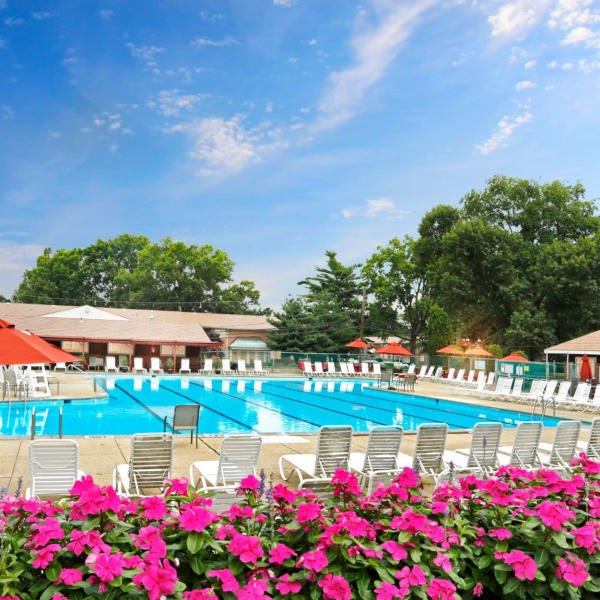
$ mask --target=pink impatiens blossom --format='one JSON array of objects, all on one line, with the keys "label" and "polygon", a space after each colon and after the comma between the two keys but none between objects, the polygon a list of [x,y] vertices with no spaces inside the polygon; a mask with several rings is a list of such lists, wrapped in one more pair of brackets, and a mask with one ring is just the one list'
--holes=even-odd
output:
[{"label": "pink impatiens blossom", "polygon": [[474,586],[473,591],[473,595],[477,597],[481,597],[483,593],[483,586],[481,582],[479,582]]},{"label": "pink impatiens blossom", "polygon": [[324,576],[317,584],[323,589],[323,597],[328,600],[351,600],[351,590],[349,584],[343,576],[329,573]]},{"label": "pink impatiens blossom", "polygon": [[165,498],[173,494],[180,495],[186,495],[187,493],[189,483],[188,478],[182,477],[177,479],[173,479],[165,478],[162,484],[166,486]]},{"label": "pink impatiens blossom", "polygon": [[57,583],[62,583],[69,586],[82,581],[83,577],[83,573],[77,569],[67,568],[63,568],[60,575],[59,579]]},{"label": "pink impatiens blossom", "polygon": [[433,563],[437,566],[441,567],[443,571],[447,573],[452,570],[452,564],[449,558],[442,553],[438,552],[436,556],[433,560]]},{"label": "pink impatiens blossom", "polygon": [[493,529],[488,532],[491,537],[495,537],[499,540],[509,539],[512,535],[511,531],[507,529],[501,528],[499,529]]},{"label": "pink impatiens blossom", "polygon": [[600,549],[600,523],[590,521],[581,527],[576,529],[572,529],[571,532],[575,537],[575,544],[586,549],[591,555]]},{"label": "pink impatiens blossom", "polygon": [[85,532],[75,529],[71,531],[70,536],[71,541],[67,545],[67,549],[71,550],[76,556],[80,556],[88,547],[93,553],[110,553],[110,546],[103,542],[101,535],[98,531],[87,531]]},{"label": "pink impatiens blossom", "polygon": [[182,594],[182,598],[185,600],[219,600],[211,588],[203,588],[201,589],[196,589],[189,591],[184,591]]},{"label": "pink impatiens blossom", "polygon": [[133,581],[139,586],[143,586],[148,592],[148,596],[150,600],[158,600],[162,596],[166,596],[173,593],[177,579],[177,571],[172,567],[166,558],[162,563],[146,564],[143,572],[134,576]]},{"label": "pink impatiens blossom", "polygon": [[255,491],[260,489],[261,485],[260,481],[253,475],[249,475],[241,480],[238,489],[245,491]]},{"label": "pink impatiens blossom", "polygon": [[107,554],[100,554],[96,557],[96,561],[92,571],[99,577],[102,582],[110,582],[121,575],[123,571],[123,564],[122,555],[119,551],[118,553],[109,555]]},{"label": "pink impatiens blossom", "polygon": [[147,559],[151,562],[153,560],[165,558],[167,553],[166,543],[162,537],[161,531],[159,528],[152,526],[141,527],[137,538],[134,542],[134,546],[149,551]]},{"label": "pink impatiens blossom", "polygon": [[426,591],[427,595],[434,600],[453,600],[455,596],[456,586],[449,581],[441,579],[435,579],[434,577],[431,581]]},{"label": "pink impatiens blossom", "polygon": [[282,565],[284,561],[294,556],[297,556],[297,553],[290,548],[286,544],[279,543],[275,548],[269,551],[270,559],[269,557],[269,562],[273,564]]},{"label": "pink impatiens blossom", "polygon": [[264,600],[262,599],[270,600],[270,596],[265,595],[269,589],[269,585],[262,579],[251,579],[247,584],[239,589],[236,595],[237,600]]},{"label": "pink impatiens blossom", "polygon": [[213,570],[208,573],[208,577],[213,577],[218,578],[221,583],[224,592],[237,592],[240,586],[237,580],[233,574],[230,569],[221,569],[219,570]]},{"label": "pink impatiens blossom", "polygon": [[516,550],[509,553],[496,553],[496,558],[502,558],[506,564],[512,565],[516,578],[523,580],[534,580],[537,570],[537,563],[531,557],[519,550]]},{"label": "pink impatiens blossom", "polygon": [[37,548],[47,545],[52,540],[61,540],[65,537],[65,533],[61,527],[60,523],[56,519],[49,517],[43,521],[32,525],[31,529],[38,532],[31,537],[32,547]]},{"label": "pink impatiens blossom", "polygon": [[565,523],[570,519],[575,519],[575,513],[567,508],[565,504],[560,502],[543,501],[537,509],[536,514],[545,525],[547,525],[556,531],[560,531]]},{"label": "pink impatiens blossom", "polygon": [[326,554],[322,551],[317,549],[317,550],[307,552],[300,557],[296,566],[319,572],[329,565],[329,564]]},{"label": "pink impatiens blossom", "polygon": [[32,563],[33,568],[45,569],[48,565],[52,561],[54,557],[54,553],[60,551],[61,549],[60,545],[56,544],[50,544],[36,551],[36,557]]},{"label": "pink impatiens blossom", "polygon": [[331,484],[335,486],[334,495],[335,497],[343,496],[345,497],[350,495],[361,496],[361,489],[360,484],[356,475],[348,471],[338,468],[337,467],[331,480]]},{"label": "pink impatiens blossom", "polygon": [[219,516],[215,513],[203,506],[192,505],[188,505],[179,516],[179,524],[180,528],[189,531],[202,532],[207,526],[216,521],[220,520]]},{"label": "pink impatiens blossom", "polygon": [[256,564],[257,560],[264,555],[264,551],[261,546],[259,536],[248,536],[241,534],[236,534],[226,548],[243,562]]},{"label": "pink impatiens blossom", "polygon": [[156,496],[144,498],[140,501],[144,511],[140,514],[144,517],[150,520],[160,520],[167,514],[168,510],[164,500]]},{"label": "pink impatiens blossom", "polygon": [[301,588],[301,583],[296,580],[290,581],[290,574],[286,573],[280,577],[279,582],[274,587],[283,595],[292,594],[296,594],[300,592]]},{"label": "pink impatiens blossom", "polygon": [[380,586],[375,589],[375,592],[377,600],[392,600],[395,598],[402,598],[410,592],[406,589],[402,589],[394,585],[387,582],[382,582]]},{"label": "pink impatiens blossom", "polygon": [[394,561],[398,561],[403,560],[408,557],[407,552],[403,546],[397,542],[392,540],[389,540],[381,544],[381,548],[391,554]]},{"label": "pink impatiens blossom", "polygon": [[576,587],[581,587],[590,576],[589,572],[586,569],[586,564],[582,560],[575,557],[569,552],[567,550],[568,559],[560,558],[558,562],[558,568],[555,574],[558,579],[563,579]]},{"label": "pink impatiens blossom", "polygon": [[401,587],[416,586],[421,586],[425,585],[427,580],[424,572],[419,565],[413,565],[412,569],[408,566],[404,566],[401,570],[397,571],[395,575],[397,579],[399,579]]},{"label": "pink impatiens blossom", "polygon": [[317,503],[304,502],[297,507],[296,514],[296,520],[301,524],[317,519],[321,516],[321,508]]}]

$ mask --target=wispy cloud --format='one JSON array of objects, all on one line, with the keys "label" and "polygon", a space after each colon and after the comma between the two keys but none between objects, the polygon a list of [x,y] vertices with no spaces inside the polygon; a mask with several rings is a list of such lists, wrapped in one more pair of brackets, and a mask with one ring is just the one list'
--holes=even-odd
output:
[{"label": "wispy cloud", "polygon": [[367,200],[363,205],[350,207],[342,209],[341,213],[344,218],[349,219],[355,217],[363,217],[372,218],[377,217],[391,219],[400,219],[410,212],[406,210],[399,208],[395,200],[385,197]]},{"label": "wispy cloud", "polygon": [[346,69],[332,73],[327,88],[322,96],[319,108],[319,115],[314,125],[315,131],[334,128],[361,111],[361,104],[367,91],[384,75],[397,55],[402,45],[410,35],[422,18],[426,10],[435,4],[435,0],[419,0],[408,3],[392,3],[381,0],[371,0],[378,16],[375,23],[367,23],[366,12],[360,11],[355,31],[350,43],[353,56],[353,64]]},{"label": "wispy cloud", "polygon": [[15,115],[15,114],[11,107],[7,105],[0,105],[0,118],[5,119],[14,119]]},{"label": "wispy cloud", "polygon": [[239,43],[236,39],[231,36],[227,36],[221,40],[215,40],[207,38],[199,37],[192,40],[191,45],[195,47],[210,46],[220,47],[225,46],[234,45]]},{"label": "wispy cloud", "polygon": [[291,7],[293,5],[293,1],[291,0],[273,0],[273,4],[277,6],[287,7]]},{"label": "wispy cloud", "polygon": [[39,12],[33,12],[31,15],[33,19],[39,21],[47,19],[53,16],[53,13],[45,11],[41,11]]},{"label": "wispy cloud", "polygon": [[25,20],[22,18],[17,18],[9,17],[5,19],[4,20],[4,24],[9,27],[12,27],[21,25],[25,23]]},{"label": "wispy cloud", "polygon": [[114,15],[114,10],[106,9],[102,9],[98,10],[98,15],[103,19],[108,19]]},{"label": "wispy cloud", "polygon": [[530,29],[539,23],[552,1],[553,0],[515,0],[503,4],[494,14],[489,16],[488,21],[492,27],[492,36],[497,37],[521,37]]},{"label": "wispy cloud", "polygon": [[170,90],[162,90],[159,94],[156,102],[147,103],[150,107],[155,107],[165,116],[170,117],[177,116],[183,111],[191,111],[197,103],[210,96],[207,94],[185,94],[176,89]]},{"label": "wispy cloud", "polygon": [[475,146],[479,153],[486,155],[503,146],[507,145],[510,138],[518,127],[532,120],[533,116],[526,106],[523,114],[516,116],[505,116],[498,124],[496,129],[488,140],[482,144]]},{"label": "wispy cloud", "polygon": [[139,59],[143,61],[152,62],[155,60],[156,55],[164,52],[166,48],[151,45],[147,45],[137,46],[130,42],[129,41],[126,45],[129,49],[132,57]]},{"label": "wispy cloud", "polygon": [[21,279],[22,272],[26,269],[32,267],[35,263],[36,258],[43,252],[43,247],[38,245],[30,244],[21,244],[9,241],[0,241],[0,292],[4,295],[10,295],[15,289]]},{"label": "wispy cloud", "polygon": [[533,82],[528,80],[522,80],[524,81],[519,81],[515,86],[515,87],[517,91],[521,91],[533,88],[537,85]]},{"label": "wispy cloud", "polygon": [[525,63],[524,66],[525,69],[530,69],[534,68],[537,64],[537,60],[533,59]]}]

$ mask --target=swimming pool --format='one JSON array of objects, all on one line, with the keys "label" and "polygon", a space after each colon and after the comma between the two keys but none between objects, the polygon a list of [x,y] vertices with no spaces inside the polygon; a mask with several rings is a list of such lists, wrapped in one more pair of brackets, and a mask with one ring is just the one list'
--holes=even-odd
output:
[{"label": "swimming pool", "polygon": [[[413,395],[395,394],[365,388],[373,382],[354,380],[309,381],[304,379],[261,378],[257,379],[233,379],[229,378],[121,376],[100,379],[107,388],[110,397],[96,400],[44,401],[0,405],[0,435],[15,436],[30,434],[32,409],[36,407],[36,435],[58,435],[59,407],[63,409],[63,435],[112,435],[162,431],[164,416],[172,416],[176,404],[201,404],[200,432],[206,434],[243,433],[307,433],[316,431],[321,425],[348,424],[356,431],[366,431],[376,425],[400,425],[406,430],[415,430],[419,424],[427,422],[445,422],[452,429],[468,429],[476,422],[499,421],[506,427],[515,427],[519,422],[531,420],[529,414]],[[544,424],[555,426],[559,419],[545,417]]]}]

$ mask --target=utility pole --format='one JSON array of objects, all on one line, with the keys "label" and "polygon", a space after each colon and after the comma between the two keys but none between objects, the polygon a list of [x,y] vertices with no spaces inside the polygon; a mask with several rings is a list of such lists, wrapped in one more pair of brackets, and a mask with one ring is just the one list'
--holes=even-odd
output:
[{"label": "utility pole", "polygon": [[362,300],[361,313],[360,334],[360,339],[362,340],[364,336],[364,321],[366,302],[366,289],[364,286],[362,289]]}]

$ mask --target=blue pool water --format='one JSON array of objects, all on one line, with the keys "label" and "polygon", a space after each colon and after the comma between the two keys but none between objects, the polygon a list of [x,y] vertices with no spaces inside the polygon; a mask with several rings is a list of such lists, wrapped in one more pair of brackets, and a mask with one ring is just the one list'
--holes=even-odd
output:
[{"label": "blue pool water", "polygon": [[[304,379],[212,379],[200,377],[114,377],[101,380],[108,386],[109,398],[93,400],[45,401],[0,405],[0,435],[30,435],[32,408],[36,407],[36,435],[58,435],[59,407],[63,408],[63,435],[111,435],[162,431],[164,416],[172,416],[176,404],[201,404],[200,433],[211,434],[255,432],[264,433],[315,432],[321,425],[348,424],[356,431],[366,431],[376,425],[400,425],[406,430],[415,430],[419,424],[427,422],[445,422],[452,429],[470,428],[475,422],[498,421],[509,427],[514,427],[521,421],[531,420],[529,414],[413,395],[392,394],[365,388],[370,383],[362,381],[308,381]],[[559,419],[545,417],[546,426],[555,426]]]}]

